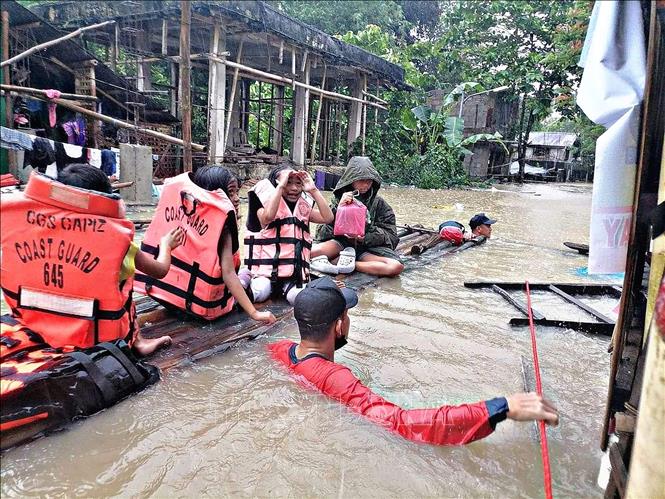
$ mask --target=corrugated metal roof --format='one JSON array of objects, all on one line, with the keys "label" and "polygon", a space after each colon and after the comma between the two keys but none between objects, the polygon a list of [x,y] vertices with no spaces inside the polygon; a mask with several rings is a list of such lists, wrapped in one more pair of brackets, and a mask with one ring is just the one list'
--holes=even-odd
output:
[{"label": "corrugated metal roof", "polygon": [[528,145],[533,145],[553,147],[572,147],[579,136],[575,133],[563,132],[531,132],[529,135]]}]

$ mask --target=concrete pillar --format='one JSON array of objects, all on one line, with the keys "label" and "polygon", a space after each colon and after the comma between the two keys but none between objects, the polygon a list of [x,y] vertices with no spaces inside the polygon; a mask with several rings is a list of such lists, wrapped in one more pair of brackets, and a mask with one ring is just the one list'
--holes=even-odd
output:
[{"label": "concrete pillar", "polygon": [[[291,157],[294,163],[299,166],[304,166],[306,158],[305,155],[306,152],[305,147],[307,129],[309,101],[309,90],[298,86],[295,91],[294,109],[293,133],[292,138]],[[301,81],[309,86],[310,66],[309,61],[307,60]]]},{"label": "concrete pillar", "polygon": [[[347,145],[349,146],[361,135],[362,127],[363,105],[357,101],[353,101],[351,104],[349,113],[347,137]],[[358,73],[357,77],[351,89],[351,95],[356,98],[360,99],[364,99],[363,91],[367,91],[367,79],[365,73]]]},{"label": "concrete pillar", "polygon": [[[137,89],[142,92],[152,89],[151,78],[151,62],[139,62],[137,69]],[[142,54],[138,57],[147,57],[143,54],[147,54],[151,52],[148,41],[149,39],[149,33],[142,31],[137,34],[137,47]]]},{"label": "concrete pillar", "polygon": [[[209,148],[209,163],[222,164],[224,152],[225,122],[226,80],[226,65],[210,60],[209,66],[208,104],[209,112],[208,126]],[[226,32],[223,26],[217,21],[212,30],[211,35],[210,52],[217,57],[225,58],[226,57],[218,55],[226,50]]]},{"label": "concrete pillar", "polygon": [[149,146],[145,146],[130,144],[120,144],[120,162],[119,169],[120,173],[119,178],[119,182],[133,182],[132,186],[122,189],[121,193],[124,200],[129,203],[138,204],[152,204],[152,181],[153,171],[152,150]]},{"label": "concrete pillar", "polygon": [[169,89],[170,109],[170,113],[177,118],[180,118],[180,114],[178,102],[179,98],[178,92],[179,88],[179,83],[178,79],[179,71],[179,65],[173,62],[169,62],[170,74],[170,84],[171,88]]}]

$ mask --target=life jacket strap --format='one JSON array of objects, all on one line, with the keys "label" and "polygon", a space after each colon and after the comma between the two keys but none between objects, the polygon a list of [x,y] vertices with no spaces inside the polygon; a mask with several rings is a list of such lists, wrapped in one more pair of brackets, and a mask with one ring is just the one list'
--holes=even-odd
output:
[{"label": "life jacket strap", "polygon": [[[196,277],[197,279],[201,279],[211,285],[220,285],[225,283],[222,276],[217,277],[209,275],[199,269],[199,265],[196,261],[194,264],[189,264],[182,260],[172,255],[170,264]],[[141,250],[153,255],[153,256],[157,257],[159,253],[159,248],[142,242],[141,246]],[[138,273],[136,277],[138,277]]]},{"label": "life jacket strap", "polygon": [[135,281],[142,282],[146,285],[146,289],[150,286],[159,288],[192,303],[205,308],[210,309],[218,307],[225,307],[230,297],[232,296],[228,288],[225,288],[224,295],[219,299],[210,301],[208,300],[204,300],[192,293],[190,293],[175,286],[153,278],[143,274],[136,274]]}]

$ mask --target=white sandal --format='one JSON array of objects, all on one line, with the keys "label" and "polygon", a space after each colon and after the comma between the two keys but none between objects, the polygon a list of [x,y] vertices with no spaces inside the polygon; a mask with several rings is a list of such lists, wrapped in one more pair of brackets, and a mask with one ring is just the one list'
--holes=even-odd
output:
[{"label": "white sandal", "polygon": [[310,264],[310,269],[317,272],[335,275],[339,274],[338,273],[338,268],[329,261],[327,256],[321,255],[311,259]]},{"label": "white sandal", "polygon": [[351,247],[348,247],[343,249],[340,253],[337,265],[337,269],[340,274],[347,274],[351,273],[355,270],[356,254],[355,248]]}]

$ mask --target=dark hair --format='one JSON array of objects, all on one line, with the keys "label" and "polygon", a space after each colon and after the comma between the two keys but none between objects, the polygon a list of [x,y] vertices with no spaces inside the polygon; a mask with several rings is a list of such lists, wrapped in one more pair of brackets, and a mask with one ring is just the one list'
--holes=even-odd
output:
[{"label": "dark hair", "polygon": [[339,318],[337,318],[326,324],[319,324],[314,326],[307,324],[302,324],[297,321],[300,336],[302,340],[307,340],[317,342],[323,341],[327,336],[332,326],[336,323]]},{"label": "dark hair", "polygon": [[208,165],[198,169],[192,176],[192,181],[200,187],[209,191],[213,191],[221,189],[228,195],[228,186],[230,182],[237,179],[236,175],[228,169],[219,165]]},{"label": "dark hair", "polygon": [[290,168],[288,165],[282,164],[273,168],[269,173],[267,177],[268,180],[270,181],[272,185],[276,187],[278,182],[279,173],[285,170]]},{"label": "dark hair", "polygon": [[106,174],[100,169],[88,164],[70,164],[62,170],[58,172],[57,180],[64,184],[80,188],[108,194],[112,194],[112,186]]}]

